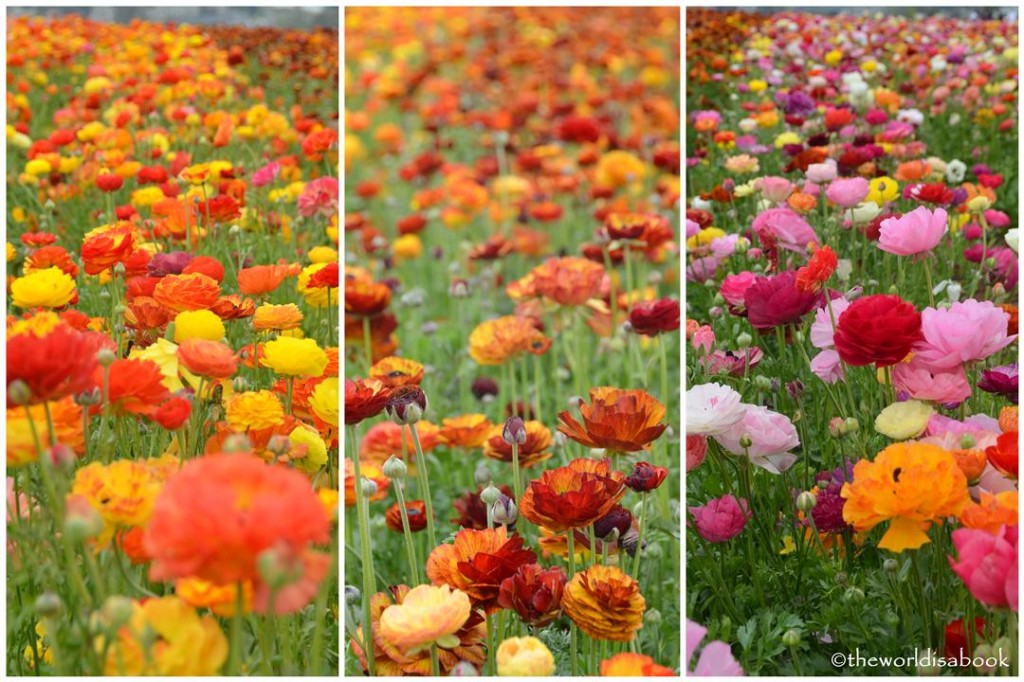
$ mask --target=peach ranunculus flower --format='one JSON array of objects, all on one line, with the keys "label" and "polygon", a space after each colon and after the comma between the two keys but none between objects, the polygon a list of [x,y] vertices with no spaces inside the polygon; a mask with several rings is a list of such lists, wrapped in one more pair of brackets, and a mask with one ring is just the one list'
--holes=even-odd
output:
[{"label": "peach ranunculus flower", "polygon": [[381,636],[407,655],[413,655],[428,648],[436,643],[440,648],[452,648],[460,644],[456,634],[468,620],[471,612],[470,597],[464,592],[447,586],[422,585],[411,589],[401,604],[395,604],[385,609],[380,618],[379,628]]}]

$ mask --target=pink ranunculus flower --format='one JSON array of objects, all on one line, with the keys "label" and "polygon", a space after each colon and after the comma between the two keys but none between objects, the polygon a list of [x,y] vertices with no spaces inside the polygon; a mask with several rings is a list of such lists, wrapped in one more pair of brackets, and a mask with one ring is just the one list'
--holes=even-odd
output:
[{"label": "pink ranunculus flower", "polygon": [[[739,677],[744,675],[744,671],[740,665],[733,656],[730,646],[725,642],[717,640],[710,642],[704,646],[697,661],[693,663],[693,657],[705,636],[707,631],[703,626],[687,619],[686,626],[686,662],[687,676]],[[695,667],[690,668],[692,663]]]},{"label": "pink ranunculus flower", "polygon": [[692,220],[688,218],[686,221],[686,237],[688,238],[696,236],[701,231],[701,227],[697,222]]},{"label": "pink ranunculus flower", "polygon": [[927,367],[938,370],[949,369],[968,362],[985,359],[1009,345],[1016,337],[1007,334],[1008,314],[989,301],[968,300],[951,304],[948,309],[926,308],[922,313],[922,341],[915,346],[916,360]]},{"label": "pink ranunculus flower", "polygon": [[265,165],[253,173],[252,180],[253,186],[258,187],[264,186],[269,184],[276,180],[280,173],[281,169],[281,164],[275,161]]},{"label": "pink ranunculus flower", "polygon": [[[764,406],[745,405],[745,411],[742,418],[728,429],[712,437],[730,453],[739,456],[748,456],[752,463],[772,473],[780,474],[791,466],[798,459],[788,451],[801,445],[796,428],[787,416],[770,410]],[[750,438],[750,446],[744,447],[740,442],[746,438]]]},{"label": "pink ranunculus flower", "polygon": [[851,302],[845,298],[831,299],[830,305],[824,305],[816,311],[815,320],[812,324],[809,335],[812,345],[823,350],[832,348],[834,344],[834,334],[835,326],[843,312],[850,306]]},{"label": "pink ranunculus flower", "polygon": [[755,273],[748,271],[744,271],[739,273],[727,275],[721,283],[719,291],[731,308],[742,308],[744,304],[744,295],[746,291],[754,282],[757,277]]},{"label": "pink ranunculus flower", "polygon": [[706,457],[707,451],[707,441],[705,436],[694,434],[687,434],[686,439],[686,471],[689,472],[694,470],[700,466]]},{"label": "pink ranunculus flower", "polygon": [[805,174],[808,181],[817,185],[828,183],[836,179],[837,175],[837,163],[833,160],[827,160],[823,163],[817,163],[809,165]]},{"label": "pink ranunculus flower", "polygon": [[810,370],[823,381],[828,384],[832,384],[844,379],[844,373],[841,359],[835,350],[824,350],[813,358],[810,363]]},{"label": "pink ranunculus flower", "polygon": [[694,386],[688,389],[686,395],[686,434],[705,435],[716,435],[729,429],[744,417],[745,409],[739,393],[730,387],[717,383],[709,383]]},{"label": "pink ranunculus flower", "polygon": [[724,259],[734,254],[736,250],[736,246],[740,238],[738,234],[732,234],[724,237],[720,237],[713,240],[710,244],[711,254],[721,259]]},{"label": "pink ranunculus flower", "polygon": [[691,259],[687,265],[687,280],[700,283],[714,278],[717,269],[721,261],[718,257],[711,255],[698,258]]},{"label": "pink ranunculus flower", "polygon": [[866,179],[859,177],[853,178],[839,178],[830,183],[825,193],[828,200],[844,208],[853,208],[862,202],[869,195],[870,185]]},{"label": "pink ranunculus flower", "polygon": [[339,206],[339,186],[337,178],[329,177],[323,177],[311,181],[307,183],[297,201],[299,214],[304,217],[310,217],[316,215],[329,218],[337,214]]},{"label": "pink ranunculus flower", "polygon": [[713,543],[723,543],[735,537],[742,531],[751,515],[747,507],[746,501],[738,501],[732,494],[728,494],[723,497],[711,500],[704,505],[689,508],[697,532],[705,541]]},{"label": "pink ranunculus flower", "polygon": [[893,383],[897,391],[905,392],[908,398],[944,404],[958,404],[968,399],[971,394],[971,387],[967,380],[966,373],[961,365],[946,371],[935,371],[917,361],[916,356],[910,363],[898,363],[893,367],[892,374]]},{"label": "pink ranunculus flower", "polygon": [[942,207],[932,211],[922,206],[900,217],[887,218],[880,223],[880,235],[877,243],[881,250],[901,256],[915,255],[929,252],[939,244],[948,230],[947,213]]},{"label": "pink ranunculus flower", "polygon": [[984,530],[967,528],[961,528],[953,531],[952,538],[959,560],[948,557],[952,569],[964,582],[971,594],[980,602],[991,607],[1007,607],[1018,611],[1018,525],[1004,526],[994,535]]},{"label": "pink ranunculus flower", "polygon": [[793,210],[784,207],[768,209],[759,214],[752,223],[752,228],[759,236],[766,230],[772,233],[780,247],[800,253],[805,253],[809,243],[819,241],[813,229],[805,219]]},{"label": "pink ranunculus flower", "polygon": [[785,178],[774,176],[768,176],[757,179],[754,183],[754,187],[761,192],[762,196],[768,201],[775,204],[780,204],[786,200],[792,193],[795,187],[793,183]]},{"label": "pink ranunculus flower", "polygon": [[713,329],[708,325],[702,325],[694,333],[691,339],[691,344],[694,350],[702,349],[705,355],[710,353],[714,347],[715,343],[715,335]]}]

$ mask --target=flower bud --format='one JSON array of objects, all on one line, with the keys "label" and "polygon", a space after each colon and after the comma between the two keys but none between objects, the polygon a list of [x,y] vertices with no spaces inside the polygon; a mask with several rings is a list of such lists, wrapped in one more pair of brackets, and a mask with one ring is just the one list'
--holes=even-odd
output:
[{"label": "flower bud", "polygon": [[839,432],[843,435],[856,432],[859,430],[859,421],[853,417],[849,417],[844,420]]},{"label": "flower bud", "polygon": [[474,471],[474,481],[477,486],[480,487],[488,486],[492,480],[492,474],[486,462],[482,461],[479,462]]},{"label": "flower bud", "polygon": [[291,448],[291,441],[289,437],[281,434],[275,434],[269,439],[266,450],[278,457],[280,457],[288,453]]},{"label": "flower bud", "polygon": [[449,676],[479,676],[479,672],[473,664],[467,661],[460,661],[450,669]]},{"label": "flower bud", "polygon": [[798,646],[801,640],[801,634],[797,629],[791,628],[784,633],[782,637],[783,643],[788,647],[792,648]]},{"label": "flower bud", "polygon": [[361,592],[357,587],[350,585],[346,585],[344,589],[344,600],[347,605],[356,605],[361,603]]},{"label": "flower bud", "polygon": [[772,386],[771,379],[765,376],[761,375],[754,376],[754,383],[756,388],[760,391],[767,391],[771,390]]},{"label": "flower bud", "polygon": [[8,394],[7,398],[9,403],[13,405],[23,405],[28,404],[32,397],[32,393],[27,383],[19,379],[13,381],[8,384]]},{"label": "flower bud", "polygon": [[518,510],[514,501],[509,497],[502,494],[498,500],[491,507],[492,518],[494,522],[506,526],[510,526],[514,524],[518,518]]},{"label": "flower bud", "polygon": [[899,569],[899,564],[896,560],[891,558],[887,558],[883,563],[883,570],[888,573],[895,574]]},{"label": "flower bud", "polygon": [[385,410],[391,421],[399,425],[414,424],[418,422],[427,408],[427,397],[420,387],[413,385],[406,385],[393,390],[387,401]]},{"label": "flower bud", "polygon": [[749,434],[745,434],[740,437],[739,441],[739,445],[744,448],[750,448],[753,444],[753,440]]},{"label": "flower bud", "polygon": [[796,506],[798,510],[805,513],[809,512],[815,508],[817,504],[817,499],[815,495],[808,491],[804,491],[799,494],[796,501]]},{"label": "flower bud", "polygon": [[361,484],[361,488],[364,498],[370,498],[378,492],[378,487],[375,481],[364,477]]},{"label": "flower bud", "polygon": [[449,295],[454,298],[467,298],[470,294],[469,284],[467,280],[459,278],[452,281],[449,290]]},{"label": "flower bud", "polygon": [[654,626],[660,625],[663,619],[661,614],[659,610],[651,608],[644,615],[644,621],[648,624]]},{"label": "flower bud", "polygon": [[57,443],[45,451],[43,461],[48,463],[58,470],[69,473],[72,471],[77,461],[77,456],[73,449],[66,445],[61,443]]},{"label": "flower bud", "polygon": [[486,487],[480,494],[480,498],[483,503],[489,507],[493,506],[499,500],[502,495],[501,491],[492,484]]},{"label": "flower bud", "polygon": [[503,430],[502,437],[505,443],[509,445],[517,444],[521,445],[525,443],[527,439],[527,434],[524,422],[522,418],[518,416],[512,416],[507,419]]},{"label": "flower bud", "polygon": [[857,603],[863,601],[865,597],[865,593],[859,587],[851,587],[846,590],[843,596],[844,601],[851,603]]},{"label": "flower bud", "polygon": [[98,364],[103,367],[109,367],[116,360],[116,356],[114,352],[104,347],[97,352],[96,357]]},{"label": "flower bud", "polygon": [[408,468],[405,462],[392,454],[384,464],[382,470],[383,474],[390,479],[395,480],[400,480],[405,478],[408,472]]},{"label": "flower bud", "polygon": [[736,343],[738,348],[743,349],[750,347],[753,341],[752,337],[749,333],[743,332],[736,339]]},{"label": "flower bud", "polygon": [[225,453],[235,453],[250,452],[252,448],[252,444],[249,438],[245,434],[238,433],[227,436],[224,441],[221,450]]},{"label": "flower bud", "polygon": [[926,649],[921,652],[918,658],[920,662],[917,668],[917,676],[937,676],[941,674],[944,668],[938,665],[938,658],[942,654],[932,649]]},{"label": "flower bud", "polygon": [[61,599],[56,593],[47,591],[39,595],[35,601],[34,608],[37,615],[44,618],[56,617],[59,616],[63,609],[63,604]]},{"label": "flower bud", "polygon": [[110,629],[115,631],[128,622],[133,613],[133,607],[132,600],[122,595],[112,595],[106,599],[102,607],[102,613]]},{"label": "flower bud", "polygon": [[74,543],[80,543],[99,534],[104,529],[104,521],[100,515],[83,496],[74,495],[67,498],[63,528],[68,539]]}]

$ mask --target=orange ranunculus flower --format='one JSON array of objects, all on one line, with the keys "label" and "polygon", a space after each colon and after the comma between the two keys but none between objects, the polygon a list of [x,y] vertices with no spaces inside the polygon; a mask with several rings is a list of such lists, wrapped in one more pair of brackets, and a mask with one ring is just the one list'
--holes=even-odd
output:
[{"label": "orange ranunculus flower", "polygon": [[426,573],[434,585],[446,585],[465,591],[473,601],[474,607],[482,608],[489,614],[499,609],[497,602],[501,584],[505,579],[514,575],[520,566],[535,563],[537,559],[535,552],[523,548],[524,539],[516,534],[509,538],[506,527],[502,526],[496,529],[475,530],[463,529],[456,534],[454,543],[437,545],[431,552],[426,562]]},{"label": "orange ranunculus flower", "polygon": [[225,379],[234,375],[237,371],[237,359],[232,349],[222,342],[192,338],[184,340],[178,347],[177,352],[178,360],[185,369],[196,375],[216,379]]},{"label": "orange ranunculus flower", "polygon": [[1007,326],[1007,335],[1018,335],[1018,308],[1016,305],[1008,303],[1004,303],[997,306],[1009,315]]},{"label": "orange ranunculus flower", "polygon": [[279,331],[295,329],[299,327],[303,319],[303,314],[299,308],[292,303],[282,305],[264,304],[255,309],[253,320],[253,325],[256,330],[272,330]]},{"label": "orange ranunculus flower", "polygon": [[591,404],[581,403],[579,408],[583,424],[578,423],[567,410],[560,413],[558,430],[570,438],[587,447],[604,449],[616,453],[635,452],[648,449],[651,443],[663,433],[668,425],[659,423],[665,417],[665,407],[645,390],[628,390],[606,387],[590,389]]},{"label": "orange ranunculus flower", "polygon": [[[198,608],[208,608],[215,614],[224,618],[229,618],[234,615],[237,603],[237,584],[218,585],[196,578],[183,578],[176,581],[175,586],[175,594],[192,606]],[[253,591],[251,582],[246,582],[242,584],[243,600],[243,615],[252,611]]]},{"label": "orange ranunculus flower", "polygon": [[260,265],[240,270],[238,274],[238,285],[240,293],[250,296],[262,296],[275,291],[288,276],[298,275],[298,269],[287,265],[274,264],[276,265]]},{"label": "orange ranunculus flower", "polygon": [[216,280],[199,272],[185,275],[169,275],[160,279],[153,291],[153,298],[161,305],[175,312],[191,311],[211,308],[217,301],[220,295],[220,290]]},{"label": "orange ranunculus flower", "polygon": [[147,296],[137,296],[129,303],[125,312],[125,322],[127,326],[139,331],[162,329],[173,319],[171,312],[152,298]]},{"label": "orange ranunculus flower", "polygon": [[646,604],[636,581],[617,567],[595,564],[586,570],[576,574],[565,587],[562,600],[562,610],[584,633],[597,640],[628,642],[633,640],[637,631],[642,627]]},{"label": "orange ranunculus flower", "polygon": [[[411,590],[407,585],[399,585],[390,588],[388,593],[383,592],[373,595],[370,600],[371,626],[375,663],[378,675],[392,677],[408,675],[427,676],[431,670],[431,661],[429,647],[414,654],[400,650],[396,644],[384,636],[380,623],[382,613],[393,605],[402,605]],[[464,661],[480,667],[486,659],[484,644],[487,634],[483,612],[471,610],[468,618],[455,634],[459,642],[451,647],[437,647],[440,673],[446,676],[457,663]],[[363,640],[363,625],[349,644],[365,673],[367,669],[366,655],[357,642]]]},{"label": "orange ranunculus flower", "polygon": [[225,321],[237,319],[242,319],[254,316],[255,312],[255,304],[252,299],[244,298],[237,294],[230,294],[218,298],[209,310]]},{"label": "orange ranunculus flower", "polygon": [[1015,489],[993,495],[982,490],[980,494],[980,502],[969,502],[963,509],[959,518],[964,527],[984,530],[995,535],[1003,525],[1018,525],[1018,493]]},{"label": "orange ranunculus flower", "polygon": [[61,246],[45,246],[31,252],[26,258],[24,264],[24,274],[27,275],[37,271],[44,270],[52,267],[56,267],[74,279],[78,278],[79,270],[78,266],[67,251]]},{"label": "orange ranunculus flower", "polygon": [[[537,420],[525,421],[526,441],[518,446],[519,450],[518,454],[520,468],[527,468],[550,458],[552,453],[547,451],[552,442],[552,435],[550,430]],[[511,463],[513,459],[512,446],[505,442],[503,436],[504,424],[494,426],[484,444],[484,453],[487,457],[497,460]]]},{"label": "orange ranunculus flower", "polygon": [[84,238],[81,247],[81,254],[86,274],[95,275],[100,273],[129,258],[135,249],[134,228],[130,223],[117,223],[109,228],[100,228]]},{"label": "orange ranunculus flower", "polygon": [[379,414],[383,411],[390,396],[390,389],[377,379],[358,379],[354,380],[346,379],[344,400],[346,425],[354,425]]},{"label": "orange ranunculus flower", "polygon": [[607,460],[575,459],[566,466],[542,472],[541,476],[529,483],[520,501],[520,513],[531,522],[554,531],[562,531],[588,526],[607,514],[625,494],[624,474],[611,470]]},{"label": "orange ranunculus flower", "polygon": [[622,652],[600,662],[600,676],[617,677],[678,676],[673,669],[658,664],[649,656],[637,653]]},{"label": "orange ranunculus flower", "polygon": [[889,519],[891,525],[877,546],[897,553],[922,546],[930,541],[926,531],[932,523],[949,516],[957,516],[969,501],[966,477],[951,453],[941,447],[920,443],[896,443],[882,450],[872,462],[864,458],[855,465],[853,482],[844,484],[840,494],[846,500],[842,517],[859,532],[864,532]]},{"label": "orange ranunculus flower", "polygon": [[405,385],[419,385],[423,378],[424,366],[418,362],[405,358],[390,356],[377,361],[370,369],[370,377],[378,380],[391,390]]},{"label": "orange ranunculus flower", "polygon": [[469,353],[476,362],[482,365],[499,365],[524,353],[539,355],[544,353],[551,346],[551,340],[538,330],[531,318],[515,316],[504,316],[483,322],[474,329],[469,338]]},{"label": "orange ranunculus flower", "polygon": [[[364,461],[360,458],[360,473],[362,477],[374,481],[377,485],[377,493],[370,497],[369,501],[378,501],[387,497],[387,492],[390,485],[390,480],[383,473],[381,468],[378,464]],[[345,506],[352,506],[356,505],[354,464],[352,459],[345,457]]]},{"label": "orange ranunculus flower", "polygon": [[368,461],[382,465],[392,454],[399,455],[403,452],[403,437],[405,442],[405,451],[409,457],[406,461],[412,471],[415,464],[415,446],[409,429],[415,428],[424,453],[429,452],[441,443],[439,427],[422,419],[415,424],[403,427],[390,421],[384,421],[376,424],[367,431],[360,445],[359,453],[361,462]]},{"label": "orange ranunculus flower", "polygon": [[1000,411],[998,422],[1001,431],[1005,433],[1018,431],[1018,405],[1003,407]]},{"label": "orange ranunculus flower", "polygon": [[606,274],[602,265],[581,257],[569,256],[560,258],[552,258],[532,269],[517,287],[510,286],[506,293],[515,300],[524,293],[544,297],[559,305],[568,306],[577,306],[586,303],[589,299],[600,297],[603,282]]},{"label": "orange ranunculus flower", "polygon": [[439,436],[442,442],[450,446],[469,448],[479,447],[486,441],[494,427],[485,414],[473,413],[442,419],[442,425],[440,429]]},{"label": "orange ranunculus flower", "polygon": [[964,474],[967,479],[969,485],[975,484],[985,470],[987,463],[987,458],[984,450],[980,449],[958,449],[950,451],[956,461],[957,465]]},{"label": "orange ranunculus flower", "polygon": [[378,283],[365,276],[351,276],[346,272],[344,297],[346,313],[364,316],[371,316],[381,312],[391,303],[391,289],[384,284]]},{"label": "orange ranunculus flower", "polygon": [[48,405],[56,437],[51,444],[46,412],[42,404],[7,408],[6,420],[6,460],[9,468],[37,461],[41,453],[36,449],[36,436],[43,451],[58,443],[69,447],[80,455],[84,453],[84,438],[82,418],[82,407],[76,404],[72,396],[67,396],[57,401],[50,401]]},{"label": "orange ranunculus flower", "polygon": [[[414,533],[424,530],[427,526],[426,508],[424,500],[413,500],[405,503],[406,511],[408,518],[410,532]],[[401,513],[401,509],[397,501],[385,511],[385,522],[389,529],[399,533],[404,533],[404,527]]]},{"label": "orange ranunculus flower", "polygon": [[[107,392],[113,413],[119,415],[129,414],[152,415],[160,405],[170,397],[170,393],[163,383],[164,377],[158,364],[150,360],[132,359],[117,359],[108,367]],[[94,375],[97,385],[102,386],[104,381],[104,367],[98,367]]]},{"label": "orange ranunculus flower", "polygon": [[[303,608],[316,593],[318,585],[327,572],[330,556],[313,551],[312,544],[330,541],[330,521],[307,477],[295,470],[268,464],[249,453],[207,455],[190,461],[168,479],[156,501],[145,535],[145,549],[153,558],[151,579],[166,580],[195,577],[221,585],[249,581],[253,582],[255,612],[291,613]],[[267,561],[268,550],[272,561],[296,579],[273,591],[274,601],[270,603],[271,590],[264,580],[259,566]]]}]

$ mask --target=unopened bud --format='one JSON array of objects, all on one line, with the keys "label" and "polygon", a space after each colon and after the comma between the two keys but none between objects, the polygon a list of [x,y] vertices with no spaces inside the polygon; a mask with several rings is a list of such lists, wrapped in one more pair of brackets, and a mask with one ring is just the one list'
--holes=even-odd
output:
[{"label": "unopened bud", "polygon": [[516,444],[521,445],[525,443],[527,439],[527,434],[524,422],[522,418],[518,416],[512,416],[507,419],[503,430],[502,437],[505,443],[511,445]]},{"label": "unopened bud", "polygon": [[59,616],[63,609],[63,604],[61,599],[56,593],[47,591],[42,593],[36,598],[34,606],[36,614],[41,617],[46,618],[55,617]]},{"label": "unopened bud", "polygon": [[361,489],[364,497],[371,497],[378,492],[378,487],[375,481],[364,477],[361,484]]},{"label": "unopened bud", "polygon": [[501,491],[496,487],[492,485],[488,485],[480,494],[480,498],[483,503],[489,507],[493,506],[501,497],[502,495]]},{"label": "unopened bud", "polygon": [[384,464],[382,470],[384,475],[390,479],[396,480],[400,480],[405,478],[408,472],[408,468],[405,462],[392,454]]},{"label": "unopened bud", "polygon": [[751,346],[753,341],[752,337],[749,333],[743,332],[736,339],[736,343],[738,348],[745,349]]},{"label": "unopened bud", "polygon": [[238,433],[229,435],[223,442],[221,450],[225,453],[235,453],[250,452],[252,448],[252,444],[247,435]]},{"label": "unopened bud", "polygon": [[270,438],[267,445],[267,451],[279,457],[288,453],[291,448],[291,441],[289,437],[281,434],[276,434]]},{"label": "unopened bud", "polygon": [[493,504],[491,508],[493,522],[506,526],[510,526],[514,524],[518,518],[518,510],[514,501],[509,496],[501,495],[498,501]]},{"label": "unopened bud", "polygon": [[896,560],[891,558],[887,558],[883,563],[883,570],[888,573],[896,573],[899,568],[899,564]]},{"label": "unopened bud", "polygon": [[782,640],[785,645],[790,648],[798,646],[800,644],[801,638],[800,632],[794,628],[786,631],[783,635]]},{"label": "unopened bud", "polygon": [[103,348],[97,352],[96,357],[98,364],[104,367],[109,367],[116,360],[116,356],[114,352],[106,348]]},{"label": "unopened bud", "polygon": [[13,405],[23,405],[28,404],[32,397],[32,393],[27,383],[19,379],[8,383],[8,394],[7,398],[9,403]]},{"label": "unopened bud", "polygon": [[473,664],[467,661],[461,661],[452,667],[449,673],[449,676],[479,676],[479,671]]},{"label": "unopened bud", "polygon": [[808,491],[804,491],[799,494],[796,501],[796,506],[798,510],[806,513],[809,512],[815,508],[817,504],[817,499],[815,495]]},{"label": "unopened bud", "polygon": [[103,616],[111,630],[115,631],[128,622],[133,614],[133,604],[131,599],[121,595],[112,595],[106,599],[102,607]]},{"label": "unopened bud", "polygon": [[486,463],[486,462],[481,461],[476,467],[474,471],[474,481],[478,487],[483,487],[489,485],[492,480],[492,475],[490,470]]}]

